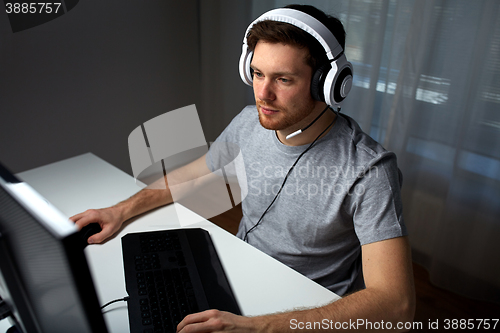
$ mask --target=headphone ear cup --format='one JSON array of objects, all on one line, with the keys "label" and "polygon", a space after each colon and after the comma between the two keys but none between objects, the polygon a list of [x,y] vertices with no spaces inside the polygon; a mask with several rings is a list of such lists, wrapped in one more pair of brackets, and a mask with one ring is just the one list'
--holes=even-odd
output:
[{"label": "headphone ear cup", "polygon": [[340,104],[347,96],[351,88],[352,84],[352,76],[353,74],[351,68],[346,67],[341,70],[335,83],[334,90],[334,98],[336,103]]},{"label": "headphone ear cup", "polygon": [[313,77],[311,83],[311,94],[314,100],[325,102],[325,99],[323,91],[324,82],[328,72],[332,67],[330,63],[326,63],[318,68],[313,75]]},{"label": "headphone ear cup", "polygon": [[239,70],[240,76],[243,82],[251,87],[253,83],[253,74],[250,66],[253,55],[253,51],[250,51],[247,46],[244,42],[242,49],[242,53],[240,57],[239,64]]},{"label": "headphone ear cup", "polygon": [[341,57],[332,63],[332,69],[325,76],[325,81],[323,87],[323,92],[326,104],[335,107],[340,107],[352,87],[353,73],[353,68],[351,63],[346,60],[345,55],[342,55]]}]

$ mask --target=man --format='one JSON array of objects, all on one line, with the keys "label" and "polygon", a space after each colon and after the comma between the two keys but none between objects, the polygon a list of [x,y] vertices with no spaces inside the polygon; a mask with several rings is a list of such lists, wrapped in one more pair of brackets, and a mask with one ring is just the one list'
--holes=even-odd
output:
[{"label": "man", "polygon": [[[250,66],[256,106],[244,108],[216,141],[236,143],[241,149],[246,170],[249,192],[242,204],[243,216],[238,233],[239,237],[344,297],[338,301],[319,308],[251,318],[243,317],[215,310],[189,315],[177,326],[180,332],[217,332],[221,331],[250,332],[290,331],[292,322],[321,322],[325,319],[341,325],[359,319],[380,323],[392,322],[392,328],[399,328],[397,324],[412,321],[415,304],[409,244],[401,214],[400,182],[395,157],[362,132],[351,118],[330,111],[325,101],[330,97],[317,92],[311,93],[311,84],[315,72],[329,62],[324,47],[308,32],[291,24],[272,20],[265,20],[254,24],[249,31],[247,43],[252,55]],[[173,202],[169,189],[165,191],[144,190],[116,206],[101,210],[91,210],[71,218],[80,226],[96,221],[102,226],[102,232],[90,238],[88,242],[100,242],[114,234],[127,219],[159,206]],[[343,50],[345,33],[339,21],[310,6],[288,6],[296,11],[305,12],[319,20],[332,31]],[[181,174],[189,173],[194,178],[220,167],[217,153],[210,151],[207,155],[187,166]],[[300,129],[302,134],[289,137]]]}]

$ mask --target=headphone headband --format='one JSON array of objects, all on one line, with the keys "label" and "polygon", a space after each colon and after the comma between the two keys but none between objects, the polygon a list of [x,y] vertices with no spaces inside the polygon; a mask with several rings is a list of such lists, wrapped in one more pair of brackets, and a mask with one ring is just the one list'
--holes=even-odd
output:
[{"label": "headphone headband", "polygon": [[332,60],[339,56],[343,51],[341,46],[333,34],[325,25],[315,18],[303,12],[288,8],[281,8],[279,9],[275,9],[265,13],[251,23],[245,33],[243,43],[246,44],[248,34],[253,25],[261,21],[269,20],[274,21],[287,23],[293,25],[310,34],[321,44],[324,49],[329,60]]}]

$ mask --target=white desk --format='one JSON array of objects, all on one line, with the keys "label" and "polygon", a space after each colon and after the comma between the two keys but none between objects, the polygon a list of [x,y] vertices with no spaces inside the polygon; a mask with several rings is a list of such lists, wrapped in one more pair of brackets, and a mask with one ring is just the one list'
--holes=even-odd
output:
[{"label": "white desk", "polygon": [[[126,224],[114,238],[104,244],[87,246],[85,250],[96,288],[97,295],[101,304],[126,296],[121,246],[121,237],[128,233],[185,227],[201,227],[210,232],[231,285],[244,315],[257,315],[292,309],[298,307],[312,307],[322,305],[338,299],[335,294],[242,241],[231,234],[183,207],[176,204],[163,207],[143,215]],[[92,154],[89,153],[17,174],[68,217],[90,208],[98,208],[110,206],[131,196],[139,190],[132,177]],[[108,306],[104,316],[110,332],[129,332],[128,317],[126,303],[121,302]],[[184,210],[180,221],[176,209]],[[6,330],[1,327],[6,324],[0,322],[0,332]]]}]

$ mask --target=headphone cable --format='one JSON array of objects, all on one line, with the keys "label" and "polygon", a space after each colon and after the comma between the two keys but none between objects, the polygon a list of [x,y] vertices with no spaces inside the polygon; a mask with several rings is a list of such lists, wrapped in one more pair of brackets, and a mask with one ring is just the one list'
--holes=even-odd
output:
[{"label": "headphone cable", "polygon": [[310,150],[317,141],[335,122],[340,112],[340,108],[339,107],[336,113],[330,106],[327,106],[327,110],[329,108],[337,115],[333,120],[315,139],[299,156],[289,170],[286,175],[283,181],[279,190],[270,204],[264,212],[256,224],[249,229],[245,234],[243,241],[247,242],[248,234],[254,230],[257,226],[261,224],[263,218],[272,206],[278,197],[284,187],[284,185],[292,171],[296,165],[305,153]]}]

